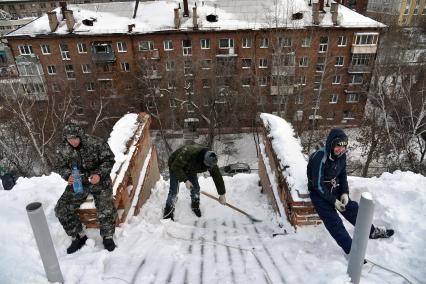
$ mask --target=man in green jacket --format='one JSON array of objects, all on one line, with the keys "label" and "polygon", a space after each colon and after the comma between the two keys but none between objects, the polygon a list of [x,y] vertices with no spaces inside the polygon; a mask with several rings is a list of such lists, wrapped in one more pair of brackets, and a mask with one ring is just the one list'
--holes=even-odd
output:
[{"label": "man in green jacket", "polygon": [[172,153],[168,160],[169,171],[170,175],[170,188],[164,211],[164,220],[169,218],[173,220],[175,205],[179,188],[179,182],[184,182],[187,189],[190,190],[192,203],[191,206],[192,210],[197,217],[201,217],[201,212],[199,207],[200,201],[200,187],[198,181],[197,173],[208,171],[212,177],[219,195],[219,201],[222,205],[226,204],[224,181],[217,165],[217,157],[216,153],[203,146],[197,145],[185,145]]}]

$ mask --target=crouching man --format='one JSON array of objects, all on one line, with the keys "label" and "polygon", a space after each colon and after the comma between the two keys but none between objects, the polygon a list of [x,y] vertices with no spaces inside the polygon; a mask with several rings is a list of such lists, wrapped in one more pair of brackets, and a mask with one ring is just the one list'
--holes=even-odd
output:
[{"label": "crouching man", "polygon": [[179,188],[179,182],[184,182],[187,189],[190,190],[191,198],[191,206],[192,210],[197,217],[201,217],[200,204],[200,187],[198,181],[197,173],[208,171],[212,177],[219,195],[219,201],[222,205],[226,204],[224,181],[217,165],[217,155],[209,149],[199,145],[187,145],[178,149],[172,153],[168,160],[169,171],[170,175],[170,187],[164,211],[164,219],[171,218],[173,221],[175,205]]},{"label": "crouching man", "polygon": [[[87,242],[87,237],[85,233],[77,211],[82,203],[85,201],[89,193],[93,195],[96,209],[98,222],[100,223],[100,234],[103,238],[103,247],[109,251],[113,251],[115,247],[113,237],[115,230],[116,210],[113,204],[113,199],[112,182],[110,177],[110,173],[114,164],[114,155],[107,143],[98,138],[85,134],[82,128],[75,124],[68,124],[64,127],[63,134],[63,142],[58,146],[57,153],[56,170],[68,183],[63,194],[58,201],[55,208],[55,214],[68,235],[72,237],[72,241],[67,250],[67,254],[72,254],[81,248]],[[79,193],[74,186],[75,177],[71,174],[74,166],[78,169],[81,177],[83,188]]]}]

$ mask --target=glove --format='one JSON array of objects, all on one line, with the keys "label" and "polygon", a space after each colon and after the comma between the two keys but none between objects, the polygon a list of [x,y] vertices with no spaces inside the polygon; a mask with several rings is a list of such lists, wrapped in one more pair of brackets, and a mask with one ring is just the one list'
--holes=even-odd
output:
[{"label": "glove", "polygon": [[346,211],[344,210],[346,209],[344,204],[340,201],[336,199],[335,203],[335,207],[338,211],[342,212]]},{"label": "glove", "polygon": [[341,195],[340,200],[342,204],[346,206],[347,205],[349,201],[349,197],[347,193],[345,193]]},{"label": "glove", "polygon": [[219,203],[223,205],[226,205],[226,198],[224,193],[223,195],[219,195]]},{"label": "glove", "polygon": [[185,185],[188,190],[191,190],[193,188],[193,184],[188,180],[186,182],[185,180]]}]

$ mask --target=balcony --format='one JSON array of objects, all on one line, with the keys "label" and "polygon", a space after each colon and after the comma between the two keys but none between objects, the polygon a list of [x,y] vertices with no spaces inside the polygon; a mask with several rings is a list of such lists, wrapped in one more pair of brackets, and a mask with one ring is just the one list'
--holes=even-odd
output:
[{"label": "balcony", "polygon": [[371,73],[372,71],[372,65],[354,65],[350,64],[348,68],[348,73]]},{"label": "balcony", "polygon": [[156,60],[160,59],[159,52],[159,50],[155,49],[151,50],[147,50],[142,52],[142,56],[143,58]]},{"label": "balcony", "polygon": [[94,43],[92,46],[92,60],[96,63],[100,63],[115,62],[116,58],[114,52],[113,52],[111,44],[107,43]]},{"label": "balcony", "polygon": [[218,48],[216,51],[216,57],[234,57],[238,56],[238,49],[235,47],[231,47],[233,48]]},{"label": "balcony", "polygon": [[294,86],[279,86],[281,87],[275,86],[271,86],[271,93],[269,93],[273,96],[278,95],[289,95],[293,94],[294,90]]},{"label": "balcony", "polygon": [[273,66],[272,69],[272,75],[291,75],[289,76],[295,75],[295,66]]},{"label": "balcony", "polygon": [[351,50],[352,54],[373,54],[377,53],[377,46],[376,44],[372,44],[370,45],[352,45],[352,46]]}]

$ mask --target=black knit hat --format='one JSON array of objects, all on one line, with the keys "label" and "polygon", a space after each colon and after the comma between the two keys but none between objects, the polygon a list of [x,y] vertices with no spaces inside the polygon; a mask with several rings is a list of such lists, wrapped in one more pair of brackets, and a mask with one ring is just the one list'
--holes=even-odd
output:
[{"label": "black knit hat", "polygon": [[204,164],[208,167],[212,167],[216,165],[218,160],[217,157],[216,153],[213,151],[207,151],[204,156]]}]

